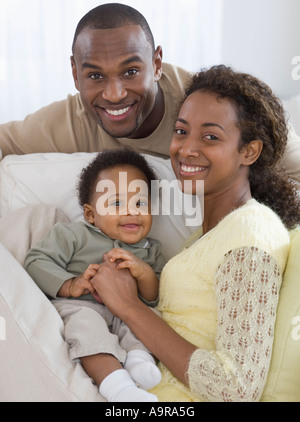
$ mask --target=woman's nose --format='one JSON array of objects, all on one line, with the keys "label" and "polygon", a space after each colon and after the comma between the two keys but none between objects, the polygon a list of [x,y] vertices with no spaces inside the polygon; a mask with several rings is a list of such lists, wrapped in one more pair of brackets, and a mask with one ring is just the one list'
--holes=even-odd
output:
[{"label": "woman's nose", "polygon": [[183,156],[187,157],[188,156],[199,156],[199,141],[192,136],[188,136],[190,137],[187,137],[181,146],[180,150],[180,154]]}]

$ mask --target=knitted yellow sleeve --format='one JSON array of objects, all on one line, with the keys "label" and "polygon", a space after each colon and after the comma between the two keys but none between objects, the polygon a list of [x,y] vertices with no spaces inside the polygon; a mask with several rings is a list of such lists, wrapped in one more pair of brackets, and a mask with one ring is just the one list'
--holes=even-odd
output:
[{"label": "knitted yellow sleeve", "polygon": [[256,248],[245,247],[232,251],[226,255],[223,263],[218,269],[216,275],[216,292],[218,311],[218,332],[216,340],[216,351],[210,352],[199,348],[192,356],[188,372],[191,390],[196,395],[205,401],[248,402],[259,401],[266,382],[272,353],[273,337],[279,291],[282,278],[275,260],[268,254]]}]

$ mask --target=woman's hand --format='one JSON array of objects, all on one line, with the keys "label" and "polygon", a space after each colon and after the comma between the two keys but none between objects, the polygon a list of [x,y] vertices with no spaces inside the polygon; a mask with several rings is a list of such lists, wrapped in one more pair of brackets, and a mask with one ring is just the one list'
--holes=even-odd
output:
[{"label": "woman's hand", "polygon": [[121,249],[113,249],[107,253],[107,258],[113,263],[118,262],[116,268],[119,270],[125,269],[127,268],[130,272],[132,276],[136,279],[138,291],[141,297],[147,301],[152,302],[156,301],[158,297],[159,285],[159,280],[151,266],[128,251]]},{"label": "woman's hand", "polygon": [[122,319],[122,315],[126,314],[127,306],[132,306],[139,301],[136,282],[128,269],[117,269],[118,265],[118,261],[112,263],[106,253],[103,257],[103,261],[98,272],[95,275],[90,281],[92,286],[101,298],[103,302],[112,313]]},{"label": "woman's hand", "polygon": [[90,282],[101,297],[104,303],[113,314],[125,322],[136,336],[160,361],[164,363],[179,380],[188,386],[187,371],[189,363],[192,353],[196,350],[195,346],[186,341],[181,337],[172,329],[155,313],[139,299],[136,282],[128,269],[117,270],[118,262],[111,263],[107,255],[103,259],[100,269]]}]

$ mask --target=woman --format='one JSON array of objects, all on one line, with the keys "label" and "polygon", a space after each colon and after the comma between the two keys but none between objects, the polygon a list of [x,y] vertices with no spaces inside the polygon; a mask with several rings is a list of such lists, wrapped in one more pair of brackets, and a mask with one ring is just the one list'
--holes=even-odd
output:
[{"label": "woman", "polygon": [[283,154],[287,140],[287,130],[282,105],[265,84],[250,75],[239,74],[224,66],[217,66],[195,75],[180,109],[170,150],[173,169],[179,181],[192,181],[193,194],[196,194],[196,182],[204,179],[204,218],[202,230],[194,236],[191,244],[167,264],[161,277],[159,309],[163,315],[161,320],[138,299],[134,280],[125,272],[121,273],[106,259],[93,281],[93,285],[112,312],[125,321],[135,334],[160,361],[163,382],[152,391],[162,401],[259,401],[267,379],[271,357],[278,296],[289,250],[288,230],[300,222],[300,204],[295,184],[279,171],[277,166]]}]

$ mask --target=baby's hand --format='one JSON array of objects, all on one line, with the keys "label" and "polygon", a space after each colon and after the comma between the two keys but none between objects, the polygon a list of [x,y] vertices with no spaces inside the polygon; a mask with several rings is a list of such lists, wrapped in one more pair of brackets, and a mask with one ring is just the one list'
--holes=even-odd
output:
[{"label": "baby's hand", "polygon": [[134,278],[138,278],[142,276],[144,273],[144,269],[145,263],[140,259],[131,253],[125,250],[115,248],[117,249],[113,249],[107,253],[108,259],[109,257],[110,262],[114,262],[118,260],[122,261],[117,265],[117,269],[129,269],[129,270],[131,274]]},{"label": "baby's hand", "polygon": [[[96,274],[100,268],[100,264],[91,264],[87,269],[82,275],[75,278],[71,281],[70,288],[70,296],[74,298],[78,298],[85,295],[91,293],[94,297],[95,291],[90,281]],[[99,299],[94,298],[97,300]]]}]

